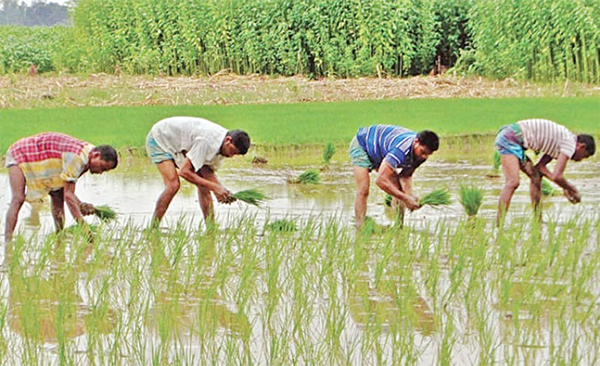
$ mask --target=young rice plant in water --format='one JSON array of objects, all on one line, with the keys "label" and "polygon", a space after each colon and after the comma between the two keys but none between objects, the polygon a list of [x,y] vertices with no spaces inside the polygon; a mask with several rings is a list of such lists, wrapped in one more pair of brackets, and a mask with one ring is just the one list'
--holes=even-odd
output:
[{"label": "young rice plant in water", "polygon": [[[295,221],[277,220],[262,235],[255,215],[245,215],[223,227],[204,228],[181,221],[163,232],[149,231],[130,223],[115,229],[105,224],[99,225],[92,252],[86,257],[87,237],[77,231],[67,237],[53,235],[18,238],[6,251],[5,280],[11,291],[0,302],[0,315],[12,337],[0,337],[3,360],[11,364],[63,363],[84,364],[172,364],[244,364],[265,361],[282,366],[300,358],[312,364],[370,364],[375,358],[383,364],[414,364],[424,356],[447,365],[469,353],[468,363],[490,365],[507,356],[505,364],[529,364],[541,359],[553,364],[567,364],[575,358],[585,364],[600,358],[600,350],[596,347],[600,334],[593,319],[598,293],[594,285],[600,268],[600,252],[596,250],[600,218],[576,218],[559,222],[550,219],[541,226],[537,219],[514,220],[502,231],[489,230],[484,222],[441,221],[427,231],[407,225],[402,230],[370,228],[370,232],[362,234],[344,220],[316,215]],[[523,351],[523,340],[534,340],[536,346]],[[83,353],[76,342],[86,339]],[[575,356],[582,349],[586,349],[585,356]]]},{"label": "young rice plant in water", "polygon": [[459,200],[464,209],[468,216],[475,216],[477,213],[482,203],[483,197],[483,192],[479,188],[472,186],[461,185],[459,193]]}]

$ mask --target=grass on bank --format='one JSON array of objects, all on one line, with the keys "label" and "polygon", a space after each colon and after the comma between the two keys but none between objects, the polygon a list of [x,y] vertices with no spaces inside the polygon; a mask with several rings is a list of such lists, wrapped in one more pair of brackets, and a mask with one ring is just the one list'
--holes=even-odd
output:
[{"label": "grass on bank", "polygon": [[[46,131],[54,131],[66,133],[96,144],[110,144],[118,148],[134,147],[139,148],[144,146],[146,135],[153,124],[163,118],[174,116],[196,116],[206,118],[220,124],[229,129],[244,129],[250,134],[253,144],[261,146],[276,146],[332,143],[345,145],[352,139],[359,127],[374,124],[396,124],[416,130],[431,129],[443,137],[458,135],[494,135],[501,126],[522,119],[536,117],[547,118],[563,124],[575,132],[600,133],[598,121],[599,97],[582,98],[542,98],[399,100],[322,103],[276,104],[264,105],[120,107],[104,107],[10,110],[0,110],[0,152],[4,154],[9,145],[23,137]],[[442,139],[440,150],[446,148]]]}]

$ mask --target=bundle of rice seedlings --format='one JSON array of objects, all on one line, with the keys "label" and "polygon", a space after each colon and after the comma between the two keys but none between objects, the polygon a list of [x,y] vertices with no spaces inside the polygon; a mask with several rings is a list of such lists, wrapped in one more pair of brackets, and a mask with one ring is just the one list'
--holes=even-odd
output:
[{"label": "bundle of rice seedlings", "polygon": [[393,198],[392,197],[390,194],[386,194],[385,198],[384,199],[384,205],[387,207],[391,207],[392,205]]},{"label": "bundle of rice seedlings", "polygon": [[94,209],[94,214],[98,217],[103,221],[106,221],[116,219],[117,215],[117,214],[113,209],[106,205],[103,205],[99,206],[95,206]]},{"label": "bundle of rice seedlings", "polygon": [[493,158],[493,165],[491,169],[486,173],[486,176],[491,177],[499,177],[500,175],[501,156],[499,152],[495,151]]},{"label": "bundle of rice seedlings", "polygon": [[550,196],[556,194],[557,190],[555,190],[552,186],[546,179],[547,178],[542,178],[541,183],[541,189],[542,195],[546,196]]},{"label": "bundle of rice seedlings", "polygon": [[477,187],[461,185],[459,193],[460,197],[459,200],[464,209],[468,216],[472,216],[476,215],[482,203],[483,196],[483,192]]},{"label": "bundle of rice seedlings", "polygon": [[294,221],[292,221],[284,219],[280,219],[273,222],[267,225],[267,228],[272,231],[285,232],[290,232],[298,230]]},{"label": "bundle of rice seedlings", "polygon": [[267,198],[265,194],[256,189],[250,189],[246,190],[243,190],[233,194],[232,197],[240,201],[257,206],[259,206]]},{"label": "bundle of rice seedlings", "polygon": [[[84,233],[83,229],[84,230],[81,224],[74,224],[74,225],[66,227],[61,231],[65,234],[67,234],[74,235],[78,233]],[[97,225],[87,225],[91,231],[93,233],[97,233],[99,230],[99,226]]]},{"label": "bundle of rice seedlings", "polygon": [[424,196],[420,198],[419,204],[422,206],[425,205],[435,206],[444,205],[448,205],[451,203],[449,194],[447,190],[443,189],[437,189]]},{"label": "bundle of rice seedlings", "polygon": [[323,153],[323,161],[325,165],[329,165],[332,158],[336,151],[335,145],[331,142],[328,142],[325,147]]},{"label": "bundle of rice seedlings", "polygon": [[493,169],[497,171],[498,170],[499,170],[501,163],[501,153],[500,155],[499,151],[495,151],[493,159]]},{"label": "bundle of rice seedlings", "polygon": [[318,184],[320,179],[319,171],[315,169],[309,169],[303,173],[299,176],[295,182],[301,184]]},{"label": "bundle of rice seedlings", "polygon": [[382,234],[386,231],[386,227],[383,226],[376,223],[374,219],[368,216],[366,216],[363,223],[362,227],[360,227],[360,232],[363,234],[367,235],[378,234]]}]

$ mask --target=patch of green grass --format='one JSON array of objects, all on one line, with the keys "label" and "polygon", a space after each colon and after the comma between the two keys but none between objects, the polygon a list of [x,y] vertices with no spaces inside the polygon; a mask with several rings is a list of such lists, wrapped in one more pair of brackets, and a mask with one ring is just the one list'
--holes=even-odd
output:
[{"label": "patch of green grass", "polygon": [[[71,108],[20,110],[1,110],[0,115],[0,150],[3,154],[11,143],[22,137],[45,131],[56,131],[69,134],[96,144],[110,144],[118,148],[129,147],[142,147],[150,127],[160,119],[173,116],[197,116],[209,119],[230,129],[245,129],[250,135],[254,144],[263,145],[287,145],[313,143],[341,142],[346,143],[350,141],[359,127],[374,124],[395,124],[418,130],[425,128],[436,131],[441,137],[460,134],[495,134],[501,126],[526,118],[538,117],[551,119],[566,126],[575,132],[599,133],[598,116],[599,97],[580,98],[540,98],[400,100],[322,103],[277,104],[269,105],[114,107]],[[446,149],[443,138],[439,150]]]}]

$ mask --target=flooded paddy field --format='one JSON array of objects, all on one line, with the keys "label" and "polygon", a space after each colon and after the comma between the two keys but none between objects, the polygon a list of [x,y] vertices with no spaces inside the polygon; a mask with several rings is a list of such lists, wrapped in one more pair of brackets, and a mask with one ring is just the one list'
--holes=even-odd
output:
[{"label": "flooded paddy field", "polygon": [[[183,182],[158,232],[146,230],[162,185],[158,172],[146,159],[125,160],[118,170],[99,176],[85,175],[77,185],[77,193],[83,201],[109,205],[119,212],[119,220],[98,226],[92,247],[77,231],[57,238],[53,233],[48,201],[36,209],[27,203],[22,210],[18,228],[25,235],[6,250],[1,276],[0,319],[3,327],[0,338],[0,358],[3,364],[357,364],[467,364],[597,364],[600,360],[600,237],[600,164],[596,161],[569,164],[566,175],[582,193],[582,204],[572,205],[561,195],[543,197],[543,223],[532,221],[526,177],[514,196],[505,228],[497,230],[494,225],[497,201],[504,178],[486,178],[491,164],[468,161],[430,160],[416,172],[412,183],[418,196],[439,188],[448,188],[454,202],[443,208],[426,207],[406,215],[403,228],[394,225],[394,213],[384,205],[384,194],[372,183],[367,213],[381,228],[375,233],[358,232],[354,227],[353,212],[355,185],[350,164],[337,161],[321,173],[321,184],[308,186],[287,183],[312,165],[254,166],[238,161],[225,165],[218,177],[231,192],[257,187],[270,197],[261,208],[242,204],[215,205],[218,227],[205,227],[194,188]],[[476,218],[468,220],[458,200],[459,184],[476,185],[484,191],[484,202]],[[3,217],[10,197],[6,171],[0,171],[0,206]],[[293,222],[290,227],[272,226],[278,219]]]},{"label": "flooded paddy field", "polygon": [[[352,226],[354,219],[354,200],[356,187],[350,163],[334,164],[320,171],[320,184],[293,184],[288,182],[313,166],[309,165],[271,167],[267,165],[257,166],[238,163],[233,167],[225,167],[219,171],[219,180],[232,192],[252,188],[260,189],[268,198],[262,206],[256,207],[238,202],[228,205],[215,202],[217,221],[225,226],[243,215],[249,214],[254,216],[257,224],[280,219],[305,219],[311,217],[336,217]],[[497,202],[504,180],[501,171],[497,171],[495,176],[490,177],[491,168],[490,164],[465,161],[453,162],[436,160],[425,163],[415,174],[412,185],[418,197],[438,188],[446,188],[451,194],[452,204],[441,208],[427,206],[406,215],[406,223],[419,226],[429,226],[441,219],[452,221],[466,216],[458,199],[458,192],[461,184],[479,187],[484,193],[483,203],[478,215],[492,221],[496,214]],[[78,181],[76,193],[81,200],[99,205],[108,205],[119,213],[119,220],[116,225],[128,223],[148,225],[156,201],[164,186],[156,168],[145,159],[137,158],[127,162],[116,170],[99,176],[86,174]],[[554,184],[554,195],[543,197],[544,220],[567,220],[575,216],[592,217],[600,212],[600,162],[569,163],[566,176],[582,193],[582,202],[577,205],[570,204],[562,194],[562,189]],[[182,180],[181,188],[168,209],[163,225],[165,229],[175,226],[180,220],[199,226],[203,221],[195,187]],[[48,200],[39,204],[25,204],[20,215],[20,226],[26,231],[52,231],[53,227]],[[371,173],[371,186],[367,214],[381,225],[391,224],[394,218],[392,210],[384,205],[385,193],[374,184],[375,173]],[[514,195],[508,217],[526,217],[530,215],[529,180],[523,174],[520,186]],[[5,189],[0,192],[0,207],[7,207],[10,199],[7,171],[0,171],[0,181]],[[67,225],[74,223],[66,209]],[[94,223],[95,218],[88,218],[89,223]]]}]

